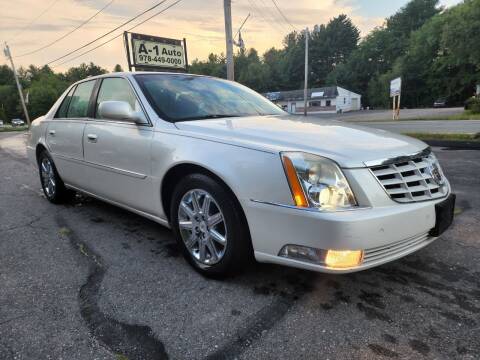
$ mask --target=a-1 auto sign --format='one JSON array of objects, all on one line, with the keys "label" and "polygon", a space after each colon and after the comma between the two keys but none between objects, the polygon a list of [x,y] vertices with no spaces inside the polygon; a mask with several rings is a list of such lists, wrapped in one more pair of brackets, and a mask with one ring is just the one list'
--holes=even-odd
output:
[{"label": "a-1 auto sign", "polygon": [[163,38],[140,34],[131,33],[132,65],[135,69],[170,70],[176,69],[179,70],[186,70],[187,66],[185,41],[174,39]]}]

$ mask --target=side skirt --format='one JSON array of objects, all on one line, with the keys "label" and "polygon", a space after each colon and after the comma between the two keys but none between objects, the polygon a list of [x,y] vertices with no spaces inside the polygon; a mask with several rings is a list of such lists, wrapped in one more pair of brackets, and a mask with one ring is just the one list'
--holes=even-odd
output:
[{"label": "side skirt", "polygon": [[111,200],[105,198],[84,190],[80,188],[67,184],[65,184],[66,187],[97,199],[122,208],[146,218],[156,222],[163,226],[164,226],[170,229],[171,228],[169,223],[167,220],[151,214],[144,212],[128,206]]}]

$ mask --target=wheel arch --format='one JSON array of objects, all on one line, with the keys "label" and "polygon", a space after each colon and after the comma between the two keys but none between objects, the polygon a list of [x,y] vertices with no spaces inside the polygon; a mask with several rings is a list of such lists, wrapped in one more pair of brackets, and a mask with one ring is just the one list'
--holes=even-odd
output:
[{"label": "wheel arch", "polygon": [[243,208],[235,193],[223,178],[211,170],[203,166],[193,163],[180,163],[173,166],[168,170],[163,178],[161,185],[161,201],[164,213],[169,222],[171,218],[170,209],[172,194],[176,184],[182,178],[188,175],[198,173],[208,176],[219,182],[232,197],[241,211],[245,223],[248,227],[247,219]]},{"label": "wheel arch", "polygon": [[42,151],[48,151],[46,147],[41,143],[38,143],[35,150],[36,158],[38,164],[39,157]]}]

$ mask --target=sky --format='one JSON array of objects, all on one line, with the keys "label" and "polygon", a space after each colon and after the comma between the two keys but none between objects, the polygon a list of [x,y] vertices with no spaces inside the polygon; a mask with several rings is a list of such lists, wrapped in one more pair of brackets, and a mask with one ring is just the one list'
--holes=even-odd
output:
[{"label": "sky", "polygon": [[[232,0],[233,31],[235,32],[249,13],[251,14],[241,33],[247,48],[254,47],[261,53],[272,47],[281,47],[284,36],[295,29],[313,28],[315,24],[326,23],[330,19],[342,13],[348,15],[364,36],[375,27],[381,25],[385,19],[406,4],[407,0],[275,0],[283,14],[285,19],[275,7],[273,0]],[[2,15],[0,23],[0,43],[7,41],[14,57],[37,49],[52,42],[73,29],[113,0],[16,0],[13,7],[11,0],[0,0]],[[186,38],[189,62],[195,58],[204,59],[212,52],[216,53],[225,52],[223,0],[181,0],[177,4],[151,20],[137,27],[134,32],[179,39]],[[114,0],[103,11],[87,24],[55,44],[32,55],[14,58],[16,67],[32,64],[41,66],[91,41],[159,2],[159,0]],[[55,71],[63,71],[84,62],[93,62],[111,71],[117,63],[127,68],[122,36],[105,45],[68,63],[60,65],[60,61],[50,64]],[[86,50],[121,33],[124,29],[120,29],[84,50]],[[462,0],[440,0],[442,6],[453,6]],[[152,15],[176,0],[166,0],[163,4],[148,14]],[[147,14],[127,26],[131,27],[148,16]],[[77,52],[61,60],[69,60],[82,52]],[[7,63],[2,53],[0,64]]]}]

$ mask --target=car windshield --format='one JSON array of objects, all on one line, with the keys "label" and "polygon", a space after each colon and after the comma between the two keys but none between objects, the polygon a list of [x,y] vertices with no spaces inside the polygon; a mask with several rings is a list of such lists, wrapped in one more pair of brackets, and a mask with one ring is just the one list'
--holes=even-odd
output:
[{"label": "car windshield", "polygon": [[135,76],[143,91],[153,107],[162,118],[172,122],[205,119],[259,115],[283,115],[285,112],[256,92],[237,83],[215,78],[190,75],[158,74],[143,74]]}]

